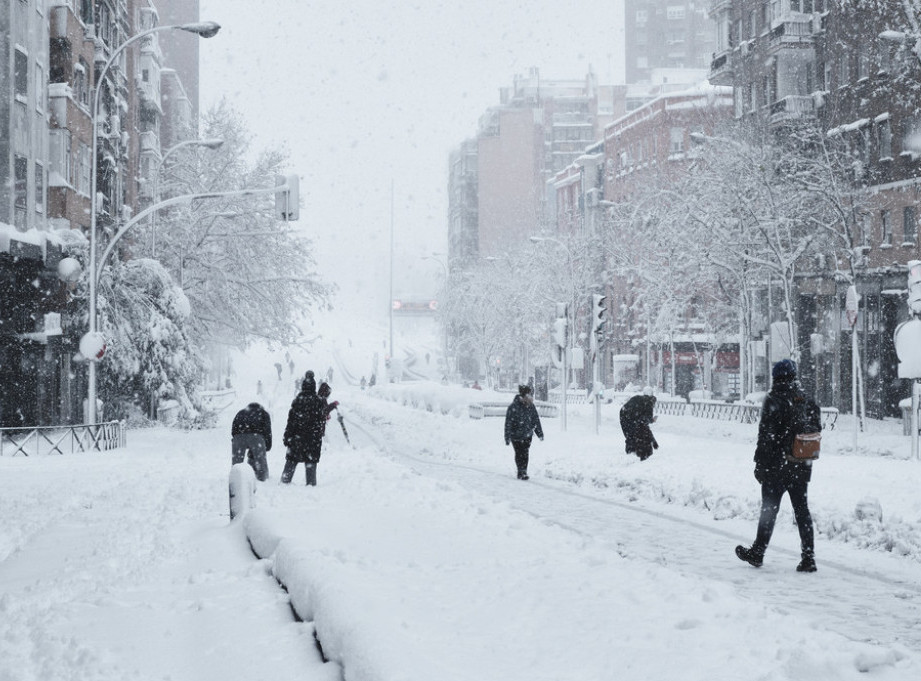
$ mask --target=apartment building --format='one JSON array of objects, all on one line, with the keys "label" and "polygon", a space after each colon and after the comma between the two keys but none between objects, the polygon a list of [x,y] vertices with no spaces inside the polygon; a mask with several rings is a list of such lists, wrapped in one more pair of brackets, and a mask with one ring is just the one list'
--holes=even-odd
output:
[{"label": "apartment building", "polygon": [[709,14],[709,6],[702,0],[695,2],[683,2],[679,0],[625,0],[625,75],[627,84],[651,82],[655,69],[705,69],[709,66],[715,42],[714,26]]},{"label": "apartment building", "polygon": [[[194,127],[191,103],[183,85],[171,71],[168,106],[164,107],[160,83],[163,59],[156,33],[116,56],[104,79],[100,77],[103,66],[129,37],[159,24],[157,5],[165,0],[9,0],[0,9],[0,47],[10,68],[0,70],[0,147],[7,162],[0,165],[0,386],[0,426],[11,426],[78,422],[83,418],[82,401],[87,389],[84,367],[71,364],[84,329],[85,310],[75,309],[68,284],[59,281],[57,270],[65,243],[86,242],[90,224],[94,96],[99,92],[97,156],[97,222],[104,239],[154,198],[151,187],[161,153],[160,129],[166,127],[184,138]],[[196,21],[198,2],[178,2],[184,15]],[[182,65],[197,89],[197,61]],[[163,124],[164,110],[175,119]]]},{"label": "apartment building", "polygon": [[[857,289],[861,296],[861,311],[855,328],[866,387],[868,414],[879,417],[899,415],[898,401],[908,394],[907,382],[897,379],[897,360],[891,340],[895,326],[907,316],[904,300],[906,261],[919,258],[918,217],[921,180],[917,83],[921,72],[910,43],[891,42],[891,30],[911,31],[904,4],[893,0],[873,4],[834,3],[829,0],[715,0],[711,11],[717,21],[716,46],[711,64],[711,82],[733,87],[735,119],[775,130],[796,119],[816,120],[830,140],[844,144],[854,158],[853,181],[871,194],[870,209],[853,220],[852,237]],[[850,410],[851,358],[851,329],[842,312],[849,282],[812,262],[801,271],[797,309],[799,345],[807,349],[800,361],[803,380],[822,402]]]},{"label": "apartment building", "polygon": [[[732,115],[732,89],[703,84],[677,92],[663,94],[606,125],[601,140],[585,148],[581,156],[549,180],[547,186],[555,212],[555,229],[558,234],[597,234],[599,250],[617,248],[610,240],[606,214],[614,204],[630,205],[641,194],[640,187],[652,184],[668,184],[669,178],[681,173],[695,157],[691,133],[711,134]],[[602,376],[607,383],[613,384],[637,374],[638,365],[658,367],[658,384],[671,385],[671,360],[656,341],[649,343],[648,317],[637,295],[637,281],[634,275],[614,267],[606,282],[606,305],[609,311],[602,357]],[[721,345],[713,338],[705,337],[695,328],[693,310],[685,315],[687,324],[671,340],[676,352],[676,388],[681,395],[705,385],[717,392],[728,394],[738,388],[738,343]],[[646,353],[657,353],[647,365]]]},{"label": "apartment building", "polygon": [[578,80],[554,80],[542,78],[538,69],[532,68],[526,76],[516,76],[511,86],[500,88],[499,104],[482,114],[475,138],[466,141],[452,154],[449,181],[449,200],[451,260],[456,262],[474,255],[481,257],[501,255],[508,246],[522,241],[542,228],[548,220],[546,181],[554,173],[568,166],[591,144],[599,138],[604,125],[625,111],[625,86],[600,86],[593,72]]}]

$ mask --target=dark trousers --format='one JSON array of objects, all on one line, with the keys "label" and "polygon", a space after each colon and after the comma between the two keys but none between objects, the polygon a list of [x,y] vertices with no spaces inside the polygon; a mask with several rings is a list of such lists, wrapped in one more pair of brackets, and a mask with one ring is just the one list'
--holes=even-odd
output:
[{"label": "dark trousers", "polygon": [[798,480],[786,484],[781,481],[769,481],[762,484],[762,504],[756,539],[751,548],[762,555],[770,542],[781,501],[785,492],[789,493],[790,498],[801,541],[801,549],[803,557],[814,557],[814,530],[810,512],[808,506],[808,482],[803,480]]},{"label": "dark trousers", "polygon": [[519,475],[528,473],[527,471],[529,460],[529,450],[531,443],[531,439],[523,441],[512,441],[512,445],[515,453],[515,461]]},{"label": "dark trousers", "polygon": [[[286,484],[291,482],[297,466],[299,462],[295,460],[287,459],[281,477],[281,482]],[[310,486],[316,486],[316,462],[304,462],[306,484]]]},{"label": "dark trousers", "polygon": [[245,457],[254,470],[257,480],[264,481],[268,478],[268,469],[264,435],[252,433],[245,433],[232,436],[232,464],[242,463]]}]

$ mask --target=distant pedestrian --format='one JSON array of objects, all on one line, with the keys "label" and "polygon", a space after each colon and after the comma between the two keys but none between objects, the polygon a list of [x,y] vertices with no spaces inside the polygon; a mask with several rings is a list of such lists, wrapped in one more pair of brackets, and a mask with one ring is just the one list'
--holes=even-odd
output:
[{"label": "distant pedestrian", "polygon": [[276,369],[278,376],[278,380],[282,380],[282,364],[278,362],[277,362],[273,365]]},{"label": "distant pedestrian", "polygon": [[361,390],[365,390],[367,385],[367,381],[364,375],[363,377],[362,375],[360,383]]},{"label": "distant pedestrian", "polygon": [[258,402],[252,402],[236,414],[232,424],[232,464],[244,462],[244,455],[253,469],[257,480],[264,481],[268,478],[268,468],[266,456],[266,452],[272,449],[272,434],[271,419],[268,413]]},{"label": "distant pedestrian", "polygon": [[542,442],[544,436],[538,412],[533,402],[531,388],[526,385],[519,385],[519,392],[507,409],[504,432],[505,443],[513,445],[518,480],[528,480],[529,449],[532,441],[532,435],[536,434]]},{"label": "distant pedestrian", "polygon": [[658,449],[658,444],[651,430],[650,425],[657,420],[654,411],[656,400],[652,387],[648,386],[643,389],[642,394],[631,397],[622,407],[619,414],[620,422],[625,439],[625,453],[637,455],[642,462],[651,456],[654,449]]},{"label": "distant pedestrian", "polygon": [[376,374],[372,373],[370,377],[368,385],[369,387],[373,387],[376,383]]},{"label": "distant pedestrian", "polygon": [[796,569],[799,572],[816,572],[814,550],[814,529],[808,505],[808,487],[811,477],[811,461],[795,460],[792,454],[797,433],[816,432],[821,430],[820,408],[796,384],[796,364],[790,359],[778,361],[772,368],[772,386],[763,403],[755,455],[755,478],[761,484],[762,503],[755,542],[748,548],[738,545],[735,550],[737,557],[755,567],[760,567],[771,537],[784,492],[789,494],[801,542],[801,560]]},{"label": "distant pedestrian", "polygon": [[327,416],[325,401],[317,394],[316,380],[313,371],[307,371],[299,392],[295,397],[290,407],[284,437],[284,443],[287,448],[285,465],[281,478],[282,483],[290,483],[298,463],[305,463],[306,485],[316,486],[316,467],[321,455],[322,440]]}]

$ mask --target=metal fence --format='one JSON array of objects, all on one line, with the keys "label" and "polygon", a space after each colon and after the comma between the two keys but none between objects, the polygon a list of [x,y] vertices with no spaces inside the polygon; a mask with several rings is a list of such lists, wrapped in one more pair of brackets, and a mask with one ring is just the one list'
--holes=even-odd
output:
[{"label": "metal fence", "polygon": [[[468,408],[469,418],[480,419],[488,417],[505,417],[510,402],[480,402],[478,403],[471,403]],[[539,415],[545,418],[557,418],[559,407],[555,404],[539,401],[535,401],[534,403]]]},{"label": "metal fence", "polygon": [[126,428],[122,422],[112,422],[89,425],[51,426],[0,428],[0,456],[10,452],[12,456],[19,454],[26,456],[44,454],[62,454],[94,450],[103,451],[115,449],[126,445]]},{"label": "metal fence", "polygon": [[[701,418],[732,421],[749,424],[759,423],[761,414],[762,405],[743,403],[729,403],[713,401],[696,401],[688,403],[665,401],[657,401],[654,412],[658,415],[676,415],[680,416],[689,415]],[[822,427],[827,430],[834,429],[839,413],[839,409],[832,407],[821,407]]]}]

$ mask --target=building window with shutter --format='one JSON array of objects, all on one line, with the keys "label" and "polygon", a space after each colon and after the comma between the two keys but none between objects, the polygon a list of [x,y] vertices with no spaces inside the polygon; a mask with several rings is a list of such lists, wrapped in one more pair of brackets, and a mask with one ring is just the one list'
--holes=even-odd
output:
[{"label": "building window with shutter", "polygon": [[44,199],[44,189],[45,185],[44,176],[44,165],[37,161],[34,166],[35,210],[39,213],[44,213],[45,200]]},{"label": "building window with shutter", "polygon": [[903,209],[903,239],[905,244],[913,244],[916,242],[917,234],[917,220],[915,206],[905,206]]},{"label": "building window with shutter", "polygon": [[881,245],[887,246],[891,246],[892,242],[892,230],[890,210],[886,209],[880,210],[881,230]]},{"label": "building window with shutter", "polygon": [[17,47],[15,51],[14,64],[14,93],[17,99],[23,101],[27,101],[28,97],[28,76],[29,72],[28,59],[28,55],[23,51]]}]

